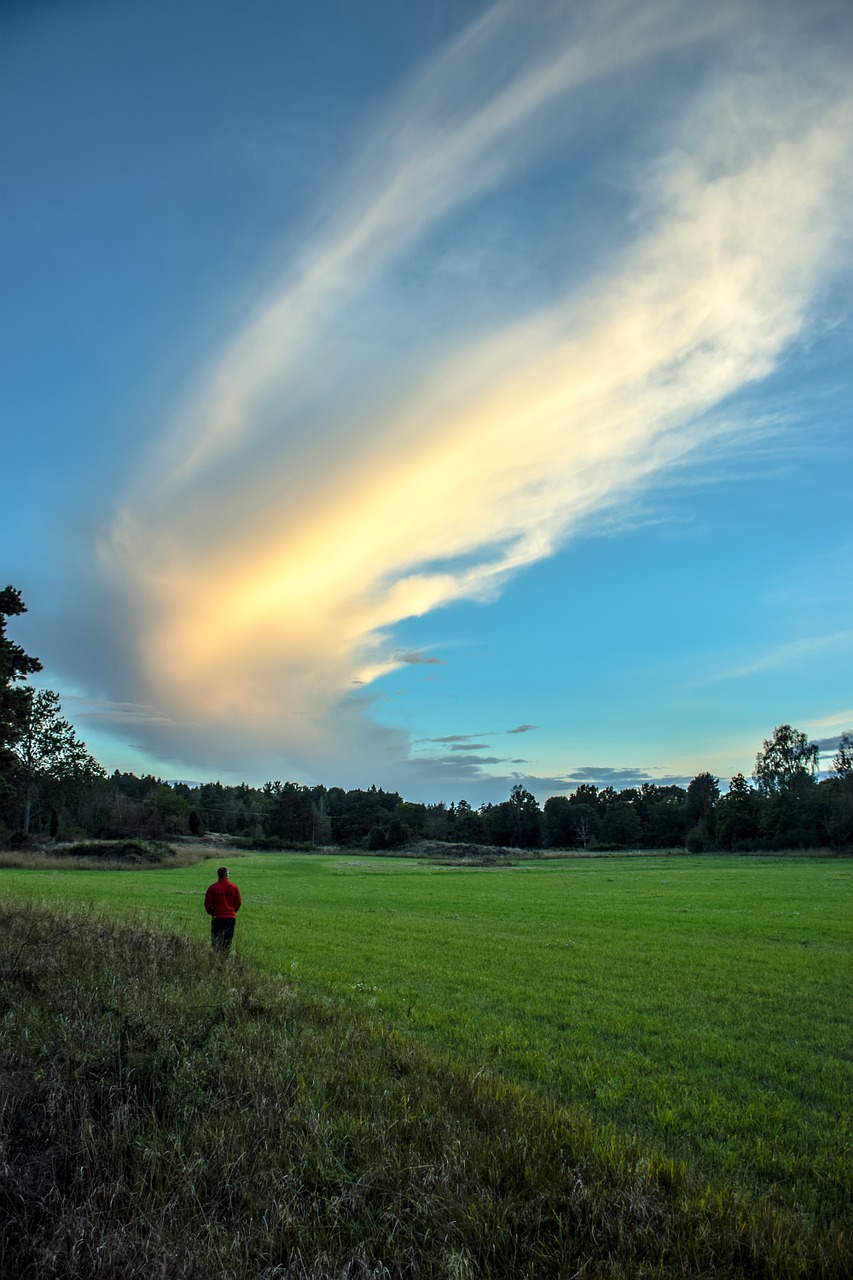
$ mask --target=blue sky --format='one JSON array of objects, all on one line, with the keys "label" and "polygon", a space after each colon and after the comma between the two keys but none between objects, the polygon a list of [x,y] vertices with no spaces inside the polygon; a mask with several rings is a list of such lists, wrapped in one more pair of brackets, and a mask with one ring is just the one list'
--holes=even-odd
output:
[{"label": "blue sky", "polygon": [[13,634],[45,663],[43,678],[103,765],[170,777],[387,786],[417,800],[499,800],[520,780],[542,799],[587,781],[620,785],[750,771],[763,738],[787,721],[828,745],[853,724],[851,186],[853,182],[853,11],[848,3],[499,3],[381,0],[124,2],[7,3],[0,46],[3,570],[30,607]]}]

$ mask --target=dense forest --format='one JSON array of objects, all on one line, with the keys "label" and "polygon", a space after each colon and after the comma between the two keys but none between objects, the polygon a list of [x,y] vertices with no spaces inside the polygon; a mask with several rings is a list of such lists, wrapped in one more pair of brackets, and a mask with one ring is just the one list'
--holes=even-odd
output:
[{"label": "dense forest", "polygon": [[52,839],[197,836],[217,832],[259,847],[338,844],[375,850],[396,849],[417,839],[502,847],[606,850],[685,847],[692,851],[764,851],[853,845],[853,733],[843,733],[827,776],[821,777],[818,746],[788,724],[777,727],[758,753],[751,779],[736,774],[724,792],[711,773],[700,773],[685,787],[650,784],[619,790],[584,783],[568,796],[554,795],[541,806],[531,792],[517,784],[504,802],[473,807],[466,802],[421,804],[375,786],[365,790],[271,781],[260,788],[211,782],[196,786],[116,771],[109,777],[62,716],[58,695],[27,683],[42,665],[6,636],[7,620],[26,611],[19,591],[11,586],[0,592],[0,843],[19,843],[35,837]]}]

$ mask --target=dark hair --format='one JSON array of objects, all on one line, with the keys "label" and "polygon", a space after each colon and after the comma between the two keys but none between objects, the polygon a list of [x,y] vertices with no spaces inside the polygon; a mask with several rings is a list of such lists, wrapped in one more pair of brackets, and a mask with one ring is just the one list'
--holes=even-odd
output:
[{"label": "dark hair", "polygon": [[228,876],[227,867],[222,866],[217,869],[217,874],[219,878],[224,878]]}]

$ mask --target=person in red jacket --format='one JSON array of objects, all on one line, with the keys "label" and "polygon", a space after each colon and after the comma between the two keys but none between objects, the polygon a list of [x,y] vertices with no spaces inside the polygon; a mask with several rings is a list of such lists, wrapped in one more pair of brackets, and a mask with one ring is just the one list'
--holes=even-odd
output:
[{"label": "person in red jacket", "polygon": [[234,933],[236,914],[242,904],[241,895],[238,887],[228,879],[227,867],[222,866],[217,869],[218,880],[208,888],[205,898],[205,910],[212,917],[211,926],[211,944],[214,950],[222,954],[228,954]]}]

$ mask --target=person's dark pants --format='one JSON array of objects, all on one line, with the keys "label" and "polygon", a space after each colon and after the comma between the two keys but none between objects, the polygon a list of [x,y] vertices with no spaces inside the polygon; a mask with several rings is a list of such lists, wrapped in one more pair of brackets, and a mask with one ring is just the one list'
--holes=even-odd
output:
[{"label": "person's dark pants", "polygon": [[228,954],[234,933],[235,923],[234,918],[213,918],[211,924],[211,944],[214,951],[224,954]]}]

